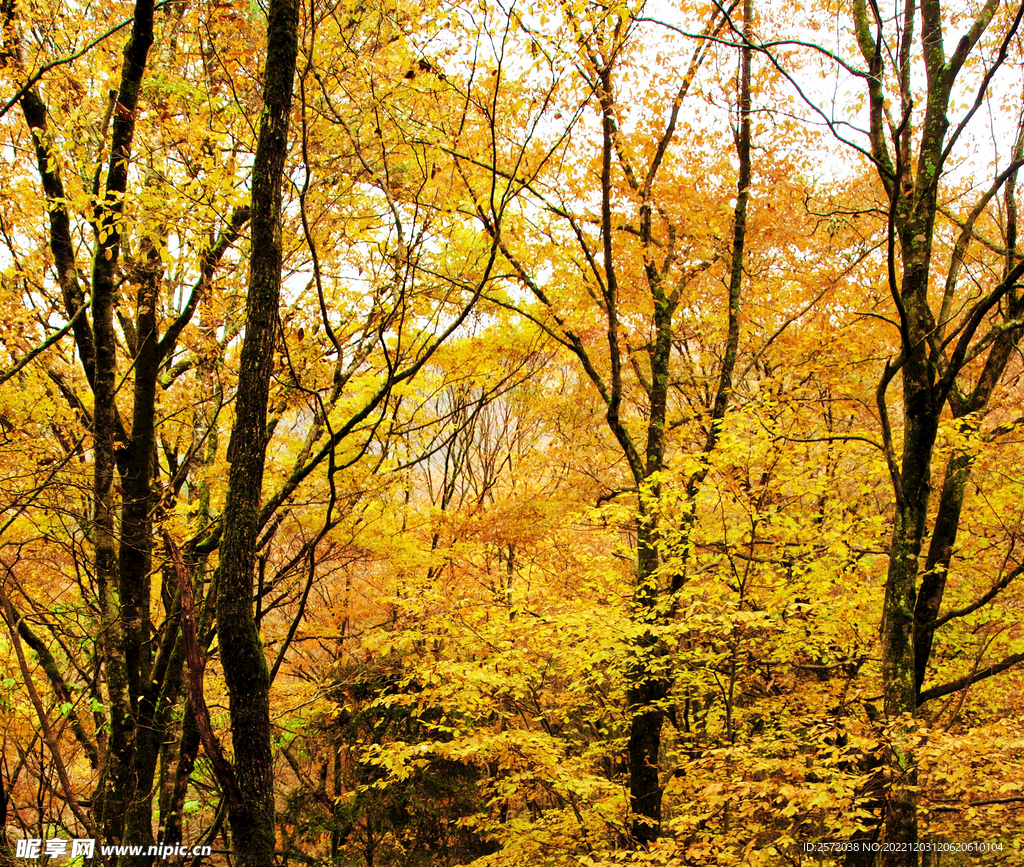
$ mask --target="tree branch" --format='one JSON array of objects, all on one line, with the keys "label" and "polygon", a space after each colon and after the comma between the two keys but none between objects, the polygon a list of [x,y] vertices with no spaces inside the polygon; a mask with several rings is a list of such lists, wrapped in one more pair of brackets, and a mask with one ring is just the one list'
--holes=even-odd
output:
[{"label": "tree branch", "polygon": [[985,667],[980,667],[969,675],[943,685],[932,687],[921,692],[918,701],[918,707],[930,700],[943,697],[950,694],[967,688],[973,684],[1008,670],[1024,660],[1024,653],[1015,653],[1005,658],[1001,661]]}]

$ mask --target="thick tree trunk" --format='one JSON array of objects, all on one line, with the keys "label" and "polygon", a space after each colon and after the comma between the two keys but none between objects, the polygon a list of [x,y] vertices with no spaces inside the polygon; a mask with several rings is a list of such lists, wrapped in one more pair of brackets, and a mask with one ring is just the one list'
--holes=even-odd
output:
[{"label": "thick tree trunk", "polygon": [[[914,649],[914,616],[920,556],[926,529],[931,480],[931,461],[942,405],[937,393],[934,367],[927,355],[927,323],[931,320],[927,297],[935,209],[933,194],[929,192],[911,204],[897,193],[894,220],[900,225],[899,232],[905,274],[899,293],[902,306],[904,441],[896,489],[896,504],[880,631],[885,714],[890,721],[916,714],[917,702]],[[893,776],[887,799],[885,840],[907,846],[906,851],[887,850],[881,859],[885,867],[916,867],[918,859],[913,847],[917,843],[916,760],[910,750],[901,746],[898,731],[888,759]],[[924,216],[911,218],[913,211]]]},{"label": "thick tree trunk", "polygon": [[[887,53],[881,23],[870,16],[863,0],[854,0],[853,13],[858,43],[871,75],[867,80],[871,121],[870,134],[871,152],[888,196],[889,233],[887,258],[889,286],[899,317],[901,349],[895,368],[887,367],[876,395],[896,502],[880,631],[885,712],[891,723],[916,716],[919,684],[927,660],[918,656],[930,650],[931,630],[918,618],[934,604],[938,595],[933,587],[922,611],[918,611],[917,591],[922,544],[926,535],[931,481],[931,464],[941,412],[958,371],[955,355],[940,378],[935,345],[936,317],[930,306],[929,292],[939,179],[944,169],[947,111],[952,85],[972,41],[964,39],[948,63],[943,52],[941,0],[904,4],[898,50],[893,73],[899,89],[901,122],[897,128],[887,122],[884,64],[894,56]],[[901,745],[901,734],[910,728],[898,724],[887,760],[892,777],[886,799],[884,841],[896,845],[881,854],[882,867],[917,867],[916,758],[908,745]],[[927,93],[916,158],[913,151],[911,60],[918,17]],[[903,385],[903,446],[898,462],[888,418],[886,388],[898,369]],[[992,12],[985,12],[971,38],[977,39]],[[962,340],[969,340],[977,322],[965,329]]]},{"label": "thick tree trunk", "polygon": [[152,511],[152,480],[154,467],[156,382],[158,373],[156,318],[157,292],[162,270],[158,255],[147,241],[147,261],[141,273],[137,296],[135,375],[131,435],[119,463],[123,496],[118,571],[125,668],[129,707],[136,724],[134,752],[135,793],[125,815],[125,836],[132,844],[149,846],[152,842],[152,789],[162,733],[155,724],[156,697],[153,692],[152,663],[152,645],[149,624],[153,532]]},{"label": "thick tree trunk", "polygon": [[282,261],[281,234],[281,193],[297,46],[298,5],[294,0],[271,0],[268,12],[267,56],[261,124],[253,171],[252,204],[252,245],[245,331],[236,399],[236,418],[227,453],[231,466],[223,522],[220,581],[216,600],[221,659],[228,688],[235,774],[243,803],[229,813],[236,867],[272,867],[274,860],[275,826],[269,708],[270,677],[254,614],[253,573],[259,508],[265,458],[267,405],[278,317]]},{"label": "thick tree trunk", "polygon": [[153,36],[153,0],[140,0],[136,4],[131,35],[124,49],[124,64],[116,100],[111,140],[111,153],[104,196],[96,206],[94,216],[98,239],[92,273],[93,344],[95,348],[94,401],[94,525],[95,565],[104,621],[104,652],[110,709],[110,735],[106,771],[107,788],[101,801],[103,830],[111,842],[149,843],[149,815],[140,815],[148,799],[148,791],[142,791],[142,808],[139,804],[140,782],[136,760],[138,726],[136,713],[141,687],[136,671],[135,635],[140,629],[138,575],[122,576],[120,569],[113,482],[117,461],[118,418],[115,401],[117,384],[117,341],[113,323],[118,281],[117,268],[122,238],[121,224],[140,89]]},{"label": "thick tree trunk", "polygon": [[[659,759],[664,713],[659,704],[668,694],[667,672],[660,670],[660,643],[655,630],[641,637],[633,649],[634,657],[626,699],[633,713],[628,744],[628,761],[631,809],[633,813],[632,836],[636,845],[647,846],[661,835],[661,816],[662,790],[659,771]],[[637,617],[653,624],[658,618],[657,568],[658,554],[654,516],[642,514],[639,518],[637,584],[634,599]]]}]

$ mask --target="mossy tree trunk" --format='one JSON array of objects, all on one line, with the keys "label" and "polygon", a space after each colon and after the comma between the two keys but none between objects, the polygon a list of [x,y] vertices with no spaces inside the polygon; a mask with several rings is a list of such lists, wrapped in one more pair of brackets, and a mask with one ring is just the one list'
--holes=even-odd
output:
[{"label": "mossy tree trunk", "polygon": [[[958,276],[975,222],[995,193],[1005,184],[1012,195],[1013,167],[997,177],[964,226],[955,246],[939,309],[932,308],[933,246],[941,183],[949,156],[971,115],[952,129],[948,116],[952,92],[966,61],[992,21],[999,3],[988,0],[947,59],[943,40],[944,12],[942,0],[905,0],[898,34],[890,39],[876,7],[854,0],[853,13],[858,44],[865,63],[870,117],[870,155],[888,197],[888,281],[899,324],[899,353],[888,362],[877,391],[877,405],[895,498],[895,508],[880,632],[885,713],[891,722],[916,716],[953,547],[971,458],[965,453],[955,453],[948,462],[937,518],[929,528],[931,468],[942,413],[948,405],[957,418],[983,410],[1021,333],[1019,326],[995,326],[986,339],[980,331],[989,315],[1005,298],[1004,321],[1011,322],[1021,311],[1016,286],[1022,272],[1011,250],[1002,280],[979,298],[955,302]],[[916,761],[910,747],[900,745],[900,732],[911,726],[897,727],[889,758],[892,782],[886,799],[885,839],[896,846],[882,854],[883,867],[917,867]],[[889,415],[888,387],[898,375],[902,383],[902,445],[898,452]],[[990,344],[983,372],[973,389],[964,382],[966,362],[979,339]],[[1003,49],[979,90],[980,101],[1021,21],[1020,7],[1002,38]],[[913,92],[912,70],[917,61],[925,71],[924,94]],[[931,533],[931,541],[923,575],[920,566],[923,541]]]}]

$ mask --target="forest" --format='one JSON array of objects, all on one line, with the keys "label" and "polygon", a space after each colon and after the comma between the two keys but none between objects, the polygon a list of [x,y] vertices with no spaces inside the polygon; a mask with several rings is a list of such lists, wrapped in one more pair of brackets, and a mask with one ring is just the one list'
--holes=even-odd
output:
[{"label": "forest", "polygon": [[0,864],[216,867],[705,867],[955,867],[1024,864],[1024,473],[1024,248],[1018,240],[1017,178],[1024,164],[1022,0],[424,0],[0,0]]}]

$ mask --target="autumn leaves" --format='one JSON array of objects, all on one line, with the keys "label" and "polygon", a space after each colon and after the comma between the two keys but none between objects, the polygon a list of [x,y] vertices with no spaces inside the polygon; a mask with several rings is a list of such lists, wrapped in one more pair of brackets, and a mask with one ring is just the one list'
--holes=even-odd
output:
[{"label": "autumn leaves", "polygon": [[[1015,238],[1019,137],[988,175],[957,150],[985,137],[952,97],[957,74],[987,111],[987,88],[1019,68],[1018,10],[985,6],[947,59],[932,52],[947,12],[934,2],[904,9],[901,29],[871,4],[853,4],[847,39],[802,45],[757,5],[681,6],[658,22],[626,7],[560,4],[534,9],[275,4],[289,19],[263,57],[267,20],[243,6],[165,7],[134,17],[127,56],[97,26],[55,6],[34,28],[8,6],[5,44],[42,59],[94,40],[88,63],[61,63],[25,89],[16,63],[5,67],[21,111],[4,114],[3,301],[11,311],[0,394],[5,636],[11,755],[3,777],[13,835],[51,824],[135,843],[217,836],[227,821],[239,862],[494,863],[670,858],[683,863],[775,863],[805,840],[936,837],[965,831],[961,803],[979,828],[999,828],[1013,783],[1017,665],[1020,661],[1017,444],[1021,259]],[[822,64],[864,87],[867,115],[838,120],[842,105],[808,107],[791,87]],[[235,762],[231,774],[203,758],[212,728]],[[838,181],[827,162],[847,158],[851,140],[865,161]],[[966,764],[985,765],[991,779],[969,784]],[[186,695],[205,690],[210,726]]]}]

